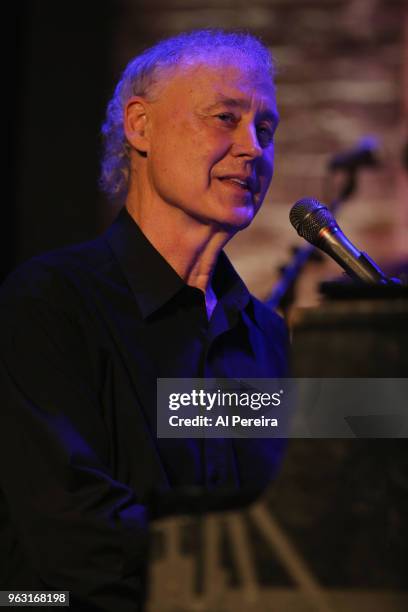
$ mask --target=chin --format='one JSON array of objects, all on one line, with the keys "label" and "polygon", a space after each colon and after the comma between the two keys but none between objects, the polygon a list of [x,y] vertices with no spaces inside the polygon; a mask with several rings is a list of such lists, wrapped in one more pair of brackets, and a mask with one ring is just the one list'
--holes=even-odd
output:
[{"label": "chin", "polygon": [[236,231],[239,231],[249,226],[252,222],[259,208],[252,203],[237,207],[224,209],[223,214],[219,216],[224,218],[224,223],[228,226],[235,228]]},{"label": "chin", "polygon": [[222,227],[231,233],[235,233],[244,229],[249,226],[252,222],[255,215],[248,211],[239,213],[220,215],[215,221],[218,225]]},{"label": "chin", "polygon": [[220,202],[209,202],[205,208],[202,205],[201,210],[192,211],[190,208],[190,214],[202,223],[220,228],[229,233],[235,233],[246,228],[250,225],[259,209],[258,203],[238,202],[224,201]]}]

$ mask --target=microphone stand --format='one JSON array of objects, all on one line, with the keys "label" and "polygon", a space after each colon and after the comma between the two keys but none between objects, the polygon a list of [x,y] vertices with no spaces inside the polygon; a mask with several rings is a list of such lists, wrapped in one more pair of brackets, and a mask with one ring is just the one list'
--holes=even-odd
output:
[{"label": "microphone stand", "polygon": [[[294,290],[301,273],[307,263],[318,250],[315,246],[308,244],[297,249],[288,264],[285,265],[282,271],[280,279],[272,291],[269,297],[264,301],[265,305],[274,310],[278,308],[286,312],[292,303]],[[354,193],[357,183],[357,165],[346,169],[348,170],[345,182],[338,197],[333,200],[327,207],[331,212],[335,213],[348,198]]]}]

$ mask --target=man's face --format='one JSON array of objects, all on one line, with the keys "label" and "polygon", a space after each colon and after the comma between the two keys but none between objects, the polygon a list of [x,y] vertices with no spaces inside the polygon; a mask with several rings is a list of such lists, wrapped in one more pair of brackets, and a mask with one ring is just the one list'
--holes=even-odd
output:
[{"label": "man's face", "polygon": [[154,196],[205,224],[221,227],[232,233],[247,226],[260,208],[273,175],[273,136],[278,120],[274,90],[270,77],[226,61],[210,65],[198,64],[177,70],[171,77],[151,106],[151,129],[150,148],[147,159],[149,182]]}]

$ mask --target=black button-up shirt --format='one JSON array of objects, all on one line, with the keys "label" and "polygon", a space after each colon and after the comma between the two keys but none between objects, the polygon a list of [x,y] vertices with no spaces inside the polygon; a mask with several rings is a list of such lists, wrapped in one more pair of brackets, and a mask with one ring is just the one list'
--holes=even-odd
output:
[{"label": "black button-up shirt", "polygon": [[286,331],[282,320],[252,297],[224,254],[220,255],[212,281],[218,302],[209,322],[203,292],[186,284],[154,248],[124,208],[111,228],[95,241],[38,257],[20,267],[5,283],[0,293],[1,354],[0,477],[0,583],[3,588],[68,589],[80,608],[123,612],[137,609],[146,544],[146,512],[151,494],[180,487],[199,486],[203,488],[265,486],[275,473],[281,453],[280,440],[178,440],[156,439],[156,377],[280,377],[286,374]]}]

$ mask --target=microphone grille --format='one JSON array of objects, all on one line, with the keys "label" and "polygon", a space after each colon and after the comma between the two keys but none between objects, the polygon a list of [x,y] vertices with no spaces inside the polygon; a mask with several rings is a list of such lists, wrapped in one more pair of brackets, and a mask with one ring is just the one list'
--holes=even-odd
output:
[{"label": "microphone grille", "polygon": [[330,226],[337,225],[335,220],[332,214],[324,204],[315,199],[305,198],[296,202],[293,206],[289,214],[290,222],[296,230],[298,234],[312,244],[316,244],[319,240],[319,233],[322,228]]}]

